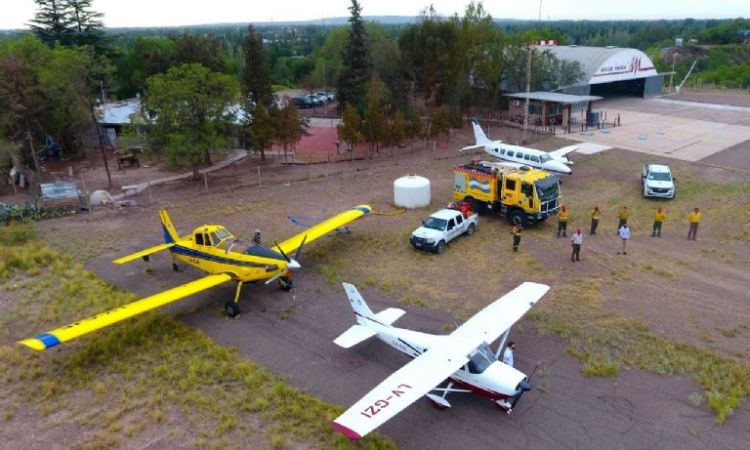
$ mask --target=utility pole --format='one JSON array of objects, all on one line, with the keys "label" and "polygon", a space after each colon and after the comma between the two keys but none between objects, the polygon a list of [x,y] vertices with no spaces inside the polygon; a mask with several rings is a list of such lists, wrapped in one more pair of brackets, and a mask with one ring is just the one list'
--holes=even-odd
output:
[{"label": "utility pole", "polygon": [[[526,143],[527,137],[529,116],[531,77],[531,73],[533,53],[533,40],[529,45],[528,49],[527,68],[526,98],[524,104],[524,114],[523,137],[524,144]],[[541,31],[541,22],[542,0],[539,1],[538,20],[538,27]]]},{"label": "utility pole", "polygon": [[673,93],[673,79],[675,71],[675,62],[677,54],[674,51],[673,55],[672,60],[672,69],[670,75],[669,89],[669,93]]},{"label": "utility pole", "polygon": [[41,177],[40,166],[36,152],[33,145],[33,139],[29,129],[27,129],[26,135],[31,153],[35,167],[33,179],[37,196],[41,196]]},{"label": "utility pole", "polygon": [[527,73],[526,96],[524,106],[523,138],[524,144],[525,144],[527,140],[527,136],[529,117],[529,111],[531,79],[531,73],[533,50],[533,43],[530,43],[528,47],[527,68]]}]

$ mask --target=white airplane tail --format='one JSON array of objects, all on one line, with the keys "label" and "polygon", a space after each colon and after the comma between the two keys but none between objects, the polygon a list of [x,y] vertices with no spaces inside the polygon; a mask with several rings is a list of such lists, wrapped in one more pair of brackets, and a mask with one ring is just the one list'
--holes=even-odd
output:
[{"label": "white airplane tail", "polygon": [[492,142],[488,138],[485,134],[481,127],[481,126],[477,120],[472,120],[472,124],[474,132],[476,144],[478,146],[483,146]]},{"label": "white airplane tail", "polygon": [[374,326],[389,326],[393,323],[406,312],[397,308],[388,308],[376,314],[371,310],[354,285],[347,283],[342,283],[350,303],[357,317],[357,323],[351,327],[334,340],[334,343],[344,348],[349,348],[378,334]]}]

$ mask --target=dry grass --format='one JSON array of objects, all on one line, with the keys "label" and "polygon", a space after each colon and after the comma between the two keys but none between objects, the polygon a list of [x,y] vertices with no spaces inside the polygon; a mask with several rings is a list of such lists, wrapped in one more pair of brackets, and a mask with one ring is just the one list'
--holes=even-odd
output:
[{"label": "dry grass", "polygon": [[[308,448],[396,448],[392,442],[376,435],[352,444],[331,429],[330,423],[342,410],[288,385],[286,381],[242,357],[234,350],[221,347],[202,334],[158,313],[148,313],[53,351],[34,353],[13,344],[0,345],[0,407],[4,412],[4,421],[12,420],[16,412],[33,405],[37,413],[48,417],[44,426],[52,426],[56,422],[76,423],[95,432],[81,434],[77,441],[66,444],[81,448],[113,448],[149,429],[167,423],[176,413],[184,417],[182,426],[197,448],[231,448],[252,436],[254,442],[276,448],[293,448],[303,441]],[[3,287],[11,283],[16,286],[13,295],[19,300],[0,316],[0,337],[3,342],[58,324],[131,301],[132,295],[118,291],[84,270],[80,265],[35,240],[29,228],[2,228],[0,239],[3,244]]]}]

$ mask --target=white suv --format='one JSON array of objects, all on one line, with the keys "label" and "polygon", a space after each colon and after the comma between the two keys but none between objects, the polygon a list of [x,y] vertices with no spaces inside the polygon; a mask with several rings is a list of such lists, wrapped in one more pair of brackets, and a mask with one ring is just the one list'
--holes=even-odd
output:
[{"label": "white suv", "polygon": [[672,176],[669,166],[658,164],[646,164],[643,168],[642,174],[643,192],[643,196],[647,198],[650,197],[665,198],[670,199],[674,198],[676,192],[674,182],[676,179]]}]

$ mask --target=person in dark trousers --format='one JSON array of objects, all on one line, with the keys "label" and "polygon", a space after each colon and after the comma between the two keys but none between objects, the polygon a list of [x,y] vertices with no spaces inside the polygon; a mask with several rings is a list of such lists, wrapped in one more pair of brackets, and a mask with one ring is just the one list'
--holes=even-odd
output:
[{"label": "person in dark trousers", "polygon": [[688,216],[688,220],[690,224],[689,232],[687,238],[689,240],[696,240],[696,236],[699,224],[701,220],[701,214],[699,208],[696,207]]},{"label": "person in dark trousers", "polygon": [[511,232],[513,237],[513,252],[517,252],[520,244],[522,235],[523,229],[522,225],[519,223],[513,225],[513,227]]},{"label": "person in dark trousers", "polygon": [[590,235],[595,235],[599,222],[601,215],[601,211],[599,206],[597,204],[592,211],[591,216],[591,222]]},{"label": "person in dark trousers", "polygon": [[617,253],[618,255],[622,253],[623,255],[627,255],[627,242],[630,238],[630,231],[626,223],[619,229],[618,234],[622,242],[622,250]]},{"label": "person in dark trousers", "polygon": [[582,245],[583,239],[583,235],[581,229],[577,228],[575,233],[571,238],[572,251],[571,258],[571,262],[580,261],[580,250]]},{"label": "person in dark trousers", "polygon": [[654,215],[654,220],[651,237],[660,237],[661,229],[662,229],[662,225],[666,217],[665,213],[662,209],[662,207],[658,207],[658,208]]},{"label": "person in dark trousers", "polygon": [[561,235],[566,238],[566,233],[567,225],[569,214],[566,205],[562,205],[560,210],[557,215],[558,219],[558,224],[557,235],[558,239]]},{"label": "person in dark trousers", "polygon": [[618,233],[621,228],[626,225],[629,217],[629,212],[627,206],[623,206],[618,215],[619,220],[618,225]]}]

